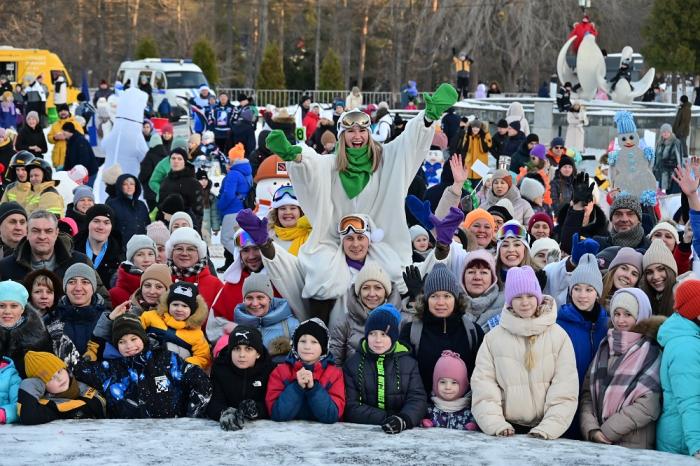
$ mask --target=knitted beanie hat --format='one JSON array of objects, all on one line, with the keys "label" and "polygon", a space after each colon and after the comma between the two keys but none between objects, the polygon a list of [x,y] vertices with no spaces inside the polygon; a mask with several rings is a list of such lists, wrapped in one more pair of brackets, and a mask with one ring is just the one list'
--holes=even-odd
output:
[{"label": "knitted beanie hat", "polygon": [[614,311],[619,308],[629,311],[635,318],[637,323],[652,316],[652,308],[648,297],[645,292],[638,288],[625,288],[616,291],[611,298],[609,309],[611,315],[614,315]]},{"label": "knitted beanie hat", "polygon": [[51,380],[56,373],[62,369],[67,369],[65,362],[53,354],[48,352],[28,351],[25,355],[24,360],[25,366],[25,370],[27,378],[40,378],[45,385]]},{"label": "knitted beanie hat", "polygon": [[154,241],[146,235],[136,234],[131,237],[127,244],[126,251],[126,260],[132,263],[134,255],[140,250],[143,249],[149,249],[153,251],[155,257],[157,257],[157,247]]},{"label": "knitted beanie hat", "polygon": [[94,202],[95,198],[93,190],[89,186],[81,185],[74,188],[73,193],[73,201],[74,205],[78,203],[81,199],[88,198]]},{"label": "knitted beanie hat", "polygon": [[11,280],[8,280],[0,282],[0,301],[6,301],[17,302],[24,308],[27,304],[29,298],[29,294],[26,288],[20,283]]},{"label": "knitted beanie hat", "polygon": [[503,179],[508,185],[510,188],[513,184],[513,180],[512,176],[509,171],[505,170],[496,170],[493,174],[493,180],[499,179]]},{"label": "knitted beanie hat", "polygon": [[148,338],[144,329],[138,316],[130,313],[125,313],[115,319],[112,324],[112,337],[111,341],[114,347],[118,347],[119,340],[125,335],[132,334],[140,338],[146,347],[148,342]]},{"label": "knitted beanie hat", "polygon": [[414,225],[409,229],[409,233],[411,237],[411,242],[413,243],[418,237],[423,236],[424,236],[429,239],[429,235],[427,231],[422,226],[418,225]]},{"label": "knitted beanie hat", "polygon": [[377,330],[383,331],[385,333],[389,336],[393,344],[399,339],[399,333],[400,319],[396,318],[399,313],[392,304],[387,303],[376,308],[370,312],[365,325],[365,338],[368,338],[370,332]]},{"label": "knitted beanie hat", "polygon": [[532,178],[526,177],[522,179],[519,189],[520,193],[523,198],[532,202],[539,197],[543,196],[545,192],[545,187],[538,181]]},{"label": "knitted beanie hat", "polygon": [[152,264],[143,273],[140,278],[140,284],[143,285],[146,280],[152,279],[162,283],[165,287],[169,289],[173,282],[172,283],[171,269],[165,264]]},{"label": "knitted beanie hat", "polygon": [[563,166],[567,166],[567,165],[571,166],[575,168],[575,160],[567,155],[564,156],[562,156],[559,162],[558,167],[560,170]]},{"label": "knitted beanie hat", "polygon": [[377,281],[384,287],[387,297],[392,291],[392,284],[389,277],[379,264],[375,262],[369,262],[368,260],[360,270],[355,278],[354,283],[355,292],[359,296],[362,285],[368,281]]},{"label": "knitted beanie hat", "polygon": [[497,244],[496,257],[499,257],[500,249],[504,241],[508,238],[514,238],[522,243],[529,252],[530,248],[530,236],[522,225],[516,220],[512,220],[503,224],[496,235],[498,239]]},{"label": "knitted beanie hat", "polygon": [[609,218],[611,221],[616,210],[622,209],[626,209],[631,210],[636,214],[640,221],[642,220],[642,212],[641,205],[639,199],[632,195],[627,193],[620,193],[615,197],[610,208]]},{"label": "knitted beanie hat", "polygon": [[529,155],[532,156],[539,158],[537,159],[545,160],[546,156],[547,150],[545,146],[541,144],[536,144],[530,151]]},{"label": "knitted beanie hat", "polygon": [[553,148],[556,146],[564,146],[565,144],[565,142],[563,138],[559,137],[556,137],[552,139],[550,143],[550,147]]},{"label": "knitted beanie hat", "polygon": [[153,240],[156,245],[160,245],[164,246],[170,237],[170,233],[168,227],[166,227],[164,223],[160,221],[156,221],[146,226],[146,232],[147,236]]},{"label": "knitted beanie hat", "polygon": [[528,232],[532,233],[531,232],[532,228],[536,222],[544,222],[548,225],[550,230],[550,234],[552,234],[554,230],[554,226],[552,218],[546,213],[542,212],[538,212],[533,215],[530,219],[528,223]]},{"label": "knitted beanie hat", "polygon": [[86,279],[91,283],[93,294],[97,289],[97,281],[95,269],[88,265],[83,263],[75,263],[68,268],[64,274],[63,279],[63,288],[65,292],[68,283],[71,279],[79,277]]},{"label": "knitted beanie hat", "polygon": [[513,298],[524,295],[531,295],[536,297],[539,306],[543,300],[542,291],[534,271],[530,266],[510,268],[507,273],[504,289],[506,307],[511,307]]},{"label": "knitted beanie hat", "polygon": [[550,251],[555,250],[560,252],[561,251],[559,243],[555,240],[551,238],[542,238],[535,241],[532,245],[530,251],[530,255],[533,259],[540,251]]},{"label": "knitted beanie hat", "polygon": [[456,277],[444,263],[437,263],[432,270],[426,277],[424,285],[424,294],[426,300],[433,294],[439,291],[445,291],[450,293],[456,298],[461,294],[460,286]]},{"label": "knitted beanie hat", "polygon": [[188,213],[182,211],[178,211],[173,214],[172,215],[169,222],[169,231],[172,235],[174,223],[178,220],[183,220],[183,219],[187,221],[190,228],[193,228],[193,221],[191,217]]},{"label": "knitted beanie hat", "polygon": [[688,279],[683,281],[676,287],[674,299],[676,308],[679,314],[689,320],[697,320],[700,316],[700,280],[694,279]]},{"label": "knitted beanie hat", "polygon": [[479,261],[485,263],[488,267],[491,273],[492,279],[492,283],[495,283],[497,280],[496,269],[496,264],[495,260],[494,255],[485,249],[479,249],[469,252],[464,263],[464,270],[462,276],[463,276],[473,263]]},{"label": "knitted beanie hat", "polygon": [[293,337],[293,351],[298,355],[297,350],[299,341],[303,335],[311,335],[318,341],[322,349],[321,357],[325,356],[328,352],[329,348],[329,332],[324,322],[318,318],[311,318],[301,323],[294,332]]},{"label": "knitted beanie hat", "polygon": [[229,336],[228,345],[228,349],[231,350],[240,345],[245,345],[254,348],[262,356],[266,351],[264,346],[262,336],[259,330],[253,327],[242,325],[237,325]]},{"label": "knitted beanie hat", "polygon": [[166,243],[166,258],[172,258],[173,249],[179,244],[185,244],[195,246],[198,250],[199,260],[205,259],[207,256],[207,250],[206,243],[201,238],[198,232],[192,228],[188,227],[181,227],[172,232],[170,238]]},{"label": "knitted beanie hat", "polygon": [[449,378],[457,381],[459,387],[458,398],[463,397],[469,387],[468,372],[466,365],[458,353],[453,352],[445,349],[435,365],[433,371],[433,382],[432,391],[434,395],[437,395],[440,378]]},{"label": "knitted beanie hat", "polygon": [[105,217],[109,219],[113,222],[115,222],[115,214],[112,208],[104,204],[95,204],[86,211],[86,222],[89,223],[96,217],[100,216]]},{"label": "knitted beanie hat", "polygon": [[185,282],[176,282],[170,286],[167,298],[167,302],[168,306],[175,301],[181,302],[187,305],[190,309],[190,313],[193,314],[197,308],[197,297],[199,293],[198,287],[196,284]]},{"label": "knitted beanie hat", "polygon": [[487,211],[481,208],[477,208],[468,213],[463,223],[463,226],[468,229],[478,220],[483,220],[487,221],[493,231],[495,231],[495,222],[493,216]]},{"label": "knitted beanie hat", "polygon": [[661,264],[666,266],[672,270],[677,274],[678,272],[677,265],[672,253],[661,239],[654,239],[651,245],[644,254],[642,263],[644,272],[649,267],[655,264]]},{"label": "knitted beanie hat", "polygon": [[679,236],[678,231],[675,226],[670,223],[666,221],[664,221],[655,225],[647,237],[652,238],[655,233],[660,230],[667,231],[674,237],[676,244],[680,243],[679,242]]},{"label": "knitted beanie hat", "polygon": [[494,205],[489,207],[487,210],[492,216],[499,216],[505,222],[512,220],[514,216],[514,210],[513,205],[509,199],[502,198]]},{"label": "knitted beanie hat", "polygon": [[631,265],[637,269],[640,275],[643,271],[643,255],[638,251],[630,247],[622,247],[617,253],[608,266],[608,270],[612,270],[613,268],[623,264]]},{"label": "knitted beanie hat", "polygon": [[242,292],[244,297],[250,293],[255,292],[261,293],[267,296],[272,300],[274,296],[273,288],[267,273],[252,273],[244,280]]},{"label": "knitted beanie hat", "polygon": [[596,291],[599,298],[602,294],[603,286],[601,273],[598,266],[598,262],[596,258],[593,254],[584,254],[579,260],[576,268],[572,273],[569,280],[570,285],[570,289],[577,284],[585,284],[593,287]]}]

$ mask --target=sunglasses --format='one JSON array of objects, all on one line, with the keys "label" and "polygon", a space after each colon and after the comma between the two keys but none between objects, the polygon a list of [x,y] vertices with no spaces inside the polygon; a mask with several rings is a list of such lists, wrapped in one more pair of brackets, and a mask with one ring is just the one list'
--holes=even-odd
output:
[{"label": "sunglasses", "polygon": [[344,114],[339,122],[341,127],[345,129],[349,129],[356,125],[362,128],[369,128],[371,124],[371,120],[370,116],[363,112],[359,110],[354,110]]},{"label": "sunglasses", "polygon": [[242,229],[235,239],[235,245],[242,249],[248,247],[255,247],[257,246],[249,234]]},{"label": "sunglasses", "polygon": [[554,146],[553,149],[564,149],[564,146]]},{"label": "sunglasses", "polygon": [[290,185],[285,185],[276,190],[273,196],[273,202],[277,203],[282,200],[286,196],[293,200],[298,200],[295,194],[293,187]]},{"label": "sunglasses", "polygon": [[526,228],[521,225],[512,223],[513,224],[504,224],[499,230],[497,234],[497,241],[501,241],[508,237],[514,237],[523,241],[527,241],[529,236]]},{"label": "sunglasses", "polygon": [[359,216],[350,215],[342,218],[339,223],[338,228],[338,233],[343,236],[349,234],[351,230],[355,233],[359,234],[363,234],[370,229],[368,224],[363,218]]}]

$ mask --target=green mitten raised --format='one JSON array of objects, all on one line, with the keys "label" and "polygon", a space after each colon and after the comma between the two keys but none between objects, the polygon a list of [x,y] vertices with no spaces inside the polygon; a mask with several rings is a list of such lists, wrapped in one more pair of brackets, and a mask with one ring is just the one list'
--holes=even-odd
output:
[{"label": "green mitten raised", "polygon": [[282,130],[273,130],[266,138],[266,146],[271,152],[277,155],[285,161],[294,161],[296,158],[302,151],[301,147],[292,145],[286,137]]},{"label": "green mitten raised", "polygon": [[428,120],[435,121],[439,120],[442,115],[446,110],[454,105],[458,100],[458,94],[455,88],[450,83],[442,83],[432,95],[424,92],[424,98],[426,105],[425,115]]}]

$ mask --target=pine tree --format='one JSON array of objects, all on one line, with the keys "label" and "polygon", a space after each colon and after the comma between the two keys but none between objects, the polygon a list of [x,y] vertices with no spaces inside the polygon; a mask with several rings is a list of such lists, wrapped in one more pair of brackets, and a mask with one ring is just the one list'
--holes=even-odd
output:
[{"label": "pine tree", "polygon": [[286,89],[285,77],[284,73],[283,58],[279,49],[275,43],[268,43],[265,48],[263,58],[259,70],[256,87],[259,89]]},{"label": "pine tree", "polygon": [[643,54],[650,64],[662,71],[696,73],[700,72],[700,38],[696,35],[697,22],[700,18],[700,0],[655,0],[652,10],[642,31],[648,45],[643,48]]},{"label": "pine tree", "polygon": [[141,39],[138,43],[136,47],[135,54],[135,59],[155,58],[159,57],[159,53],[157,44],[154,39],[148,36]]},{"label": "pine tree", "polygon": [[216,54],[209,40],[203,37],[202,37],[193,45],[192,60],[196,64],[201,68],[210,85],[215,85],[218,81],[218,71]]},{"label": "pine tree", "polygon": [[337,90],[342,89],[344,80],[338,55],[331,49],[329,49],[322,62],[319,74],[319,90]]}]

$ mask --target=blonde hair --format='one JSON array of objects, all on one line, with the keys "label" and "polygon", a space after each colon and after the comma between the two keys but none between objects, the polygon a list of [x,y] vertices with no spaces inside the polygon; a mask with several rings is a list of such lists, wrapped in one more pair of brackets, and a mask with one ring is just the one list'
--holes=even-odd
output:
[{"label": "blonde hair", "polygon": [[32,289],[37,286],[44,286],[50,290],[50,291],[55,292],[52,280],[47,276],[45,275],[38,275],[34,280],[32,283]]},{"label": "blonde hair", "polygon": [[[368,141],[370,156],[372,160],[372,173],[376,172],[382,163],[382,148],[380,144],[373,140],[369,131],[367,128],[368,134]],[[339,172],[347,171],[348,166],[346,148],[345,137],[339,136],[337,151],[337,168]]]},{"label": "blonde hair", "polygon": [[[273,230],[274,226],[283,227],[279,221],[278,208],[271,208],[268,213],[268,230]],[[294,206],[299,209],[300,215],[300,219],[304,214],[303,209],[299,206]]]}]

